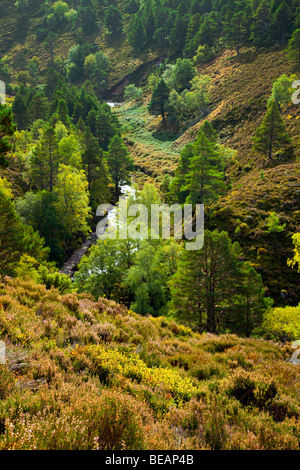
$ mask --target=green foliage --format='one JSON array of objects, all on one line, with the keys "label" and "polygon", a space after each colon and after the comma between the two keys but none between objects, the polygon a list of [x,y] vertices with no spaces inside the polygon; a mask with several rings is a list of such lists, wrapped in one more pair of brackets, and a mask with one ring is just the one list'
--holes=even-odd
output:
[{"label": "green foliage", "polygon": [[176,242],[170,240],[163,242],[153,243],[143,242],[135,257],[133,266],[127,271],[125,282],[131,290],[135,301],[131,305],[132,310],[139,314],[145,315],[148,314],[155,316],[166,314],[166,305],[170,298],[170,292],[167,284],[170,278],[176,271],[180,248]]},{"label": "green foliage", "polygon": [[25,254],[21,256],[20,260],[16,269],[16,276],[24,279],[28,279],[33,280],[38,283],[45,285],[48,290],[53,287],[63,294],[71,292],[72,288],[72,282],[69,276],[61,273],[50,263],[40,263],[32,257]]},{"label": "green foliage", "polygon": [[128,35],[128,40],[129,42],[135,50],[140,51],[144,48],[146,40],[146,33],[142,20],[139,16],[135,17],[131,20]]},{"label": "green foliage", "polygon": [[213,49],[211,48],[206,44],[204,45],[199,45],[197,49],[196,53],[193,58],[193,61],[195,65],[202,64],[209,62],[213,59],[215,55]]},{"label": "green foliage", "polygon": [[268,337],[273,338],[280,341],[289,341],[298,340],[300,336],[300,306],[296,307],[291,307],[279,307],[269,310],[265,313],[263,322],[262,326],[265,333]]},{"label": "green foliage", "polygon": [[31,172],[34,183],[42,190],[45,189],[52,191],[58,170],[60,156],[58,153],[58,144],[54,128],[50,126],[46,128],[41,139],[36,145],[31,157],[30,164]]},{"label": "green foliage", "polygon": [[9,137],[12,136],[16,128],[12,118],[12,113],[10,109],[4,105],[0,104],[0,166],[8,166],[8,160],[6,159],[6,155],[11,148],[11,145],[9,141]]},{"label": "green foliage", "polygon": [[170,186],[170,196],[172,200],[181,203],[186,202],[194,204],[215,201],[221,193],[225,192],[226,186],[224,180],[225,156],[223,148],[216,143],[216,133],[208,121],[205,120],[198,133],[197,140],[192,144],[188,144],[184,149],[181,154],[178,167],[175,173],[175,177]]},{"label": "green foliage", "polygon": [[241,47],[247,44],[249,39],[247,25],[247,14],[242,11],[238,11],[240,12],[234,14],[232,18],[231,17],[229,21],[225,28],[225,39],[228,46],[232,46],[236,49],[237,55],[239,55]]},{"label": "green foliage", "polygon": [[286,226],[286,224],[280,225],[280,220],[278,216],[277,216],[275,212],[270,212],[269,216],[267,219],[267,232],[272,233],[279,233],[283,232]]},{"label": "green foliage", "polygon": [[172,71],[171,82],[173,86],[179,93],[186,89],[190,89],[191,85],[191,82],[195,76],[196,72],[191,61],[188,59],[177,59],[175,66]]},{"label": "green foliage", "polygon": [[300,65],[300,29],[296,29],[293,33],[293,34],[289,41],[288,45],[288,49],[289,58],[293,60],[296,60]]},{"label": "green foliage", "polygon": [[214,333],[226,330],[228,327],[233,331],[243,334],[249,335],[255,326],[259,325],[265,306],[263,301],[264,291],[261,280],[249,263],[241,261],[241,248],[236,242],[232,243],[226,232],[210,232],[206,230],[204,236],[204,247],[200,250],[191,251],[185,250],[182,255],[177,271],[170,282],[172,298],[170,309],[177,318],[199,331],[208,331]]},{"label": "green foliage", "polygon": [[2,188],[0,191],[0,197],[1,201],[0,206],[0,250],[1,256],[0,267],[2,275],[6,274],[13,275],[22,253],[25,253],[36,258],[37,260],[42,261],[46,259],[49,251],[44,248],[44,242],[37,233],[29,226],[23,225],[15,209],[15,207],[7,188]]},{"label": "green foliage", "polygon": [[295,267],[297,264],[298,266],[298,272],[300,272],[300,234],[296,233],[297,234],[294,234],[292,238],[294,246],[294,254],[293,258],[288,260],[288,266]]},{"label": "green foliage", "polygon": [[290,143],[290,139],[286,131],[284,121],[280,114],[278,107],[274,99],[270,104],[266,114],[261,124],[257,129],[255,133],[254,140],[254,146],[255,150],[264,154],[272,161],[274,152],[274,151],[279,150],[286,146]]},{"label": "green foliage", "polygon": [[130,101],[141,100],[142,96],[142,89],[135,86],[136,85],[130,84],[132,85],[129,85],[125,88],[124,95],[126,101]]},{"label": "green foliage", "polygon": [[148,107],[149,111],[150,114],[159,115],[161,115],[164,122],[165,118],[166,104],[167,104],[169,97],[170,90],[168,88],[164,80],[160,80],[160,81],[154,89],[152,95],[151,100]]},{"label": "green foliage", "polygon": [[169,114],[175,115],[177,119],[184,122],[192,119],[199,118],[207,113],[207,107],[210,101],[210,86],[211,80],[209,76],[202,75],[194,78],[191,82],[191,90],[184,89],[181,95],[175,90],[171,91],[168,104],[169,106]]},{"label": "green foliage", "polygon": [[85,174],[83,170],[78,170],[73,167],[62,164],[60,164],[57,177],[57,181],[54,188],[54,194],[58,197],[54,205],[60,220],[66,229],[68,234],[72,234],[81,233],[85,235],[89,234],[89,227],[88,223],[90,216],[88,185]]},{"label": "green foliage", "polygon": [[119,135],[116,135],[111,139],[106,156],[108,165],[115,187],[115,194],[118,196],[120,193],[120,184],[130,184],[130,175],[134,167],[133,160],[129,154],[125,145],[122,139]]},{"label": "green foliage", "polygon": [[275,100],[278,107],[281,112],[281,106],[288,106],[291,102],[293,90],[292,87],[293,82],[297,79],[296,75],[291,75],[290,77],[284,74],[276,80],[273,84],[272,93],[268,101],[268,106],[272,106],[272,101]]},{"label": "green foliage", "polygon": [[57,262],[59,267],[65,259],[64,245],[67,234],[66,228],[59,219],[59,216],[54,206],[57,199],[55,194],[45,191],[37,192],[39,193],[27,192],[23,198],[16,199],[16,208],[23,222],[31,226],[44,238],[46,246],[50,248],[50,259]]},{"label": "green foliage", "polygon": [[119,34],[122,32],[123,24],[123,19],[122,14],[119,9],[115,6],[114,5],[110,5],[106,10],[105,15],[105,24],[110,34]]},{"label": "green foliage", "polygon": [[92,247],[88,256],[83,257],[80,263],[78,272],[75,273],[73,286],[80,292],[90,292],[96,298],[102,296],[122,302],[128,298],[128,289],[125,288],[124,281],[124,277],[127,271],[133,263],[133,258],[137,245],[136,241],[128,240],[113,240],[108,239],[104,240],[100,240]]}]

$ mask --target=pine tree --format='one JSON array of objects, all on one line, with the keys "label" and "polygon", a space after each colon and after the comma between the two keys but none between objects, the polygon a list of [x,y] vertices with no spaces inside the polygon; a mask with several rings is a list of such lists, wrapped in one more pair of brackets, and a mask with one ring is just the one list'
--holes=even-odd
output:
[{"label": "pine tree", "polygon": [[172,298],[170,310],[178,319],[200,332],[205,331],[213,333],[220,333],[230,326],[232,331],[241,334],[248,334],[257,323],[262,312],[262,299],[263,293],[261,281],[256,279],[252,282],[257,275],[248,263],[243,263],[241,248],[236,242],[232,243],[227,232],[210,231],[206,230],[204,236],[204,245],[202,249],[193,251],[184,250],[180,260],[178,268],[170,283]]},{"label": "pine tree", "polygon": [[5,106],[0,104],[0,166],[8,166],[8,160],[6,159],[6,155],[11,148],[11,144],[9,142],[8,137],[13,135],[14,131],[16,130],[16,126],[13,122],[13,119],[11,109]]},{"label": "pine tree", "polygon": [[200,27],[201,21],[201,16],[198,12],[190,18],[189,23],[187,28],[186,41],[185,49],[184,50],[187,57],[192,57],[195,51],[195,47],[193,43],[194,39],[194,38]]},{"label": "pine tree", "polygon": [[195,204],[205,203],[209,201],[213,201],[217,199],[218,195],[225,191],[225,187],[223,171],[224,167],[222,158],[216,150],[215,142],[210,142],[202,130],[200,132],[196,141],[193,145],[193,155],[190,162],[189,168],[189,172],[186,176],[186,185],[184,189],[189,193],[187,200],[188,203]]},{"label": "pine tree", "polygon": [[165,121],[165,113],[166,105],[168,101],[170,93],[169,89],[164,81],[165,80],[160,80],[160,81],[156,87],[154,88],[150,103],[148,108],[150,114],[159,115],[163,116],[162,117],[163,121]]},{"label": "pine tree", "polygon": [[240,11],[233,16],[225,29],[225,39],[228,45],[234,47],[238,56],[240,52],[240,48],[247,43],[248,37],[246,25],[246,21],[244,13]]},{"label": "pine tree", "polygon": [[45,131],[42,138],[38,143],[34,149],[30,163],[32,176],[33,180],[41,190],[46,189],[53,190],[56,175],[58,170],[59,162],[59,156],[57,150],[57,140],[54,128],[50,126]]},{"label": "pine tree", "polygon": [[92,182],[96,177],[96,168],[101,166],[101,162],[103,157],[103,152],[99,145],[99,144],[93,135],[90,128],[87,127],[84,134],[84,141],[85,149],[82,156],[82,160],[84,167],[86,171],[88,184],[88,190],[90,191]]},{"label": "pine tree", "polygon": [[170,45],[171,48],[176,51],[178,50],[182,50],[184,48],[186,35],[187,31],[187,27],[186,18],[184,17],[179,13],[177,13],[175,19],[168,36],[168,41]]},{"label": "pine tree", "polygon": [[152,6],[150,2],[149,9],[147,7],[147,13],[144,17],[144,21],[143,21],[145,29],[146,36],[147,42],[151,42],[153,39],[155,32],[155,21]]},{"label": "pine tree", "polygon": [[47,52],[48,51],[50,55],[50,62],[52,66],[54,63],[54,51],[55,43],[57,39],[57,34],[53,33],[55,32],[50,31],[45,41],[44,46]]},{"label": "pine tree", "polygon": [[58,120],[62,122],[64,125],[69,126],[70,124],[70,119],[68,115],[68,108],[64,99],[60,99],[58,104],[57,111],[58,116]]},{"label": "pine tree", "polygon": [[21,93],[18,92],[16,95],[12,105],[12,109],[14,117],[14,119],[17,125],[19,131],[26,129],[28,120],[27,109],[26,103]]},{"label": "pine tree", "polygon": [[132,21],[131,21],[128,33],[128,38],[129,42],[135,50],[139,51],[143,50],[144,47],[147,39],[146,34],[145,28],[142,19],[137,14]]},{"label": "pine tree", "polygon": [[191,160],[193,156],[193,144],[187,144],[182,151],[180,155],[179,163],[177,168],[173,179],[170,185],[170,199],[175,203],[184,204],[186,200],[189,195],[189,191],[186,188],[186,177],[189,172],[189,168]]},{"label": "pine tree", "polygon": [[251,26],[251,37],[253,44],[257,47],[267,47],[272,44],[272,33],[271,29],[272,21],[272,16],[270,10],[270,4],[269,0],[261,0],[254,10],[253,13],[253,18],[254,20]]},{"label": "pine tree", "polygon": [[288,48],[289,58],[293,60],[297,60],[299,66],[300,64],[300,29],[296,29],[293,34],[290,40],[289,39]]},{"label": "pine tree", "polygon": [[291,28],[292,18],[292,14],[289,5],[285,2],[287,1],[283,0],[277,10],[275,11],[273,20],[276,32],[276,36],[281,44],[285,44],[286,40],[286,37],[289,32]]},{"label": "pine tree", "polygon": [[28,109],[28,113],[30,117],[31,122],[33,122],[40,119],[47,120],[47,119],[49,115],[49,103],[46,97],[43,92],[37,92],[33,97],[29,105]]},{"label": "pine tree", "polygon": [[134,163],[133,160],[129,154],[124,143],[122,139],[119,135],[115,135],[112,139],[108,147],[107,156],[107,161],[110,172],[115,185],[115,196],[119,198],[120,192],[120,184],[130,184],[130,174],[134,167]]},{"label": "pine tree", "polygon": [[120,11],[117,7],[111,5],[107,8],[105,16],[105,24],[110,34],[119,34],[122,32],[123,24],[123,19],[122,15]]},{"label": "pine tree", "polygon": [[272,101],[262,122],[258,129],[256,131],[254,138],[254,147],[256,151],[266,154],[271,161],[273,156],[274,151],[279,149],[289,144],[290,143],[290,139],[286,131],[284,121],[281,115],[275,100]]}]

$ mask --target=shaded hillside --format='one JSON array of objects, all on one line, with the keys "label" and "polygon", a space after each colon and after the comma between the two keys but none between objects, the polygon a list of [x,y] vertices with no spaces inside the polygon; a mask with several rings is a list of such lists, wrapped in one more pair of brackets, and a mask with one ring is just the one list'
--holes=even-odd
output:
[{"label": "shaded hillside", "polygon": [[5,341],[7,365],[0,365],[0,449],[201,449],[299,449],[299,380],[298,367],[287,362],[292,350],[264,340],[239,338],[234,335],[215,336],[210,334],[194,334],[187,328],[165,318],[142,317],[113,302],[101,298],[96,301],[85,295],[68,294],[60,295],[58,291],[23,280],[5,278],[0,285],[0,322],[1,338]]}]

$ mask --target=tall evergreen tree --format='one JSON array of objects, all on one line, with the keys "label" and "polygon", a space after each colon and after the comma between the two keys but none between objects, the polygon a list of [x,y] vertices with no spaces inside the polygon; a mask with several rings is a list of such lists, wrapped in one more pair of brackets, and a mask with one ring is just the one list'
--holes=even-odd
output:
[{"label": "tall evergreen tree", "polygon": [[184,250],[177,271],[170,282],[172,298],[170,306],[171,311],[177,318],[198,331],[207,331],[213,333],[220,333],[230,326],[234,332],[248,336],[254,326],[257,326],[257,308],[262,315],[263,298],[264,294],[261,281],[251,282],[255,276],[254,271],[250,264],[242,261],[242,254],[240,246],[236,242],[232,243],[227,232],[210,231],[206,230],[204,236],[204,245],[202,249],[193,251]]},{"label": "tall evergreen tree", "polygon": [[14,131],[16,130],[16,126],[13,122],[13,119],[11,109],[5,106],[0,104],[0,166],[8,166],[8,160],[6,159],[6,155],[9,151],[11,149],[11,145],[8,138],[13,135]]},{"label": "tall evergreen tree", "polygon": [[128,38],[129,42],[135,50],[139,51],[143,50],[144,47],[147,39],[147,37],[144,25],[142,19],[139,15],[135,15],[135,16],[131,22],[130,25],[128,32]]},{"label": "tall evergreen tree", "polygon": [[275,100],[272,101],[262,122],[258,129],[256,130],[254,138],[254,147],[256,151],[263,153],[271,160],[273,156],[274,151],[282,148],[290,143],[290,139],[286,131],[284,121],[281,115]]},{"label": "tall evergreen tree", "polygon": [[122,14],[118,8],[116,6],[110,5],[107,9],[105,15],[105,24],[110,34],[118,34],[122,32],[123,24],[123,19]]},{"label": "tall evergreen tree", "polygon": [[293,34],[290,40],[289,39],[288,48],[289,58],[291,59],[295,59],[298,63],[299,66],[300,64],[300,29],[296,29],[293,33]]},{"label": "tall evergreen tree", "polygon": [[86,171],[88,184],[88,189],[90,192],[92,181],[96,179],[97,175],[96,169],[100,167],[102,160],[103,156],[103,152],[98,143],[96,139],[93,135],[90,128],[87,127],[84,134],[84,141],[85,149],[82,156],[82,160],[84,167]]},{"label": "tall evergreen tree", "polygon": [[280,4],[276,11],[275,11],[273,19],[276,33],[276,37],[278,38],[278,42],[285,45],[287,34],[290,32],[292,23],[292,14],[289,6],[285,0],[283,0]]},{"label": "tall evergreen tree", "polygon": [[165,121],[165,117],[166,105],[168,101],[170,93],[170,91],[165,82],[161,79],[157,86],[154,88],[150,103],[148,108],[150,114],[159,115],[163,116],[162,117],[163,121]]},{"label": "tall evergreen tree", "polygon": [[12,105],[12,109],[14,117],[14,119],[17,125],[19,131],[26,129],[27,127],[28,120],[27,107],[26,103],[21,93],[18,92],[16,95]]},{"label": "tall evergreen tree", "polygon": [[46,189],[52,191],[57,173],[59,164],[59,156],[57,150],[57,140],[54,128],[50,126],[45,131],[42,138],[35,148],[33,152],[30,164],[33,181],[41,190]]},{"label": "tall evergreen tree", "polygon": [[122,139],[119,135],[115,135],[112,139],[108,147],[107,156],[107,160],[110,173],[114,182],[115,188],[115,196],[119,198],[120,192],[120,184],[130,184],[130,174],[134,167],[134,163],[133,160],[129,154],[125,145]]},{"label": "tall evergreen tree", "polygon": [[222,158],[216,150],[215,143],[208,140],[203,131],[201,131],[196,141],[193,145],[193,155],[190,162],[189,168],[189,172],[186,176],[186,185],[184,189],[189,193],[187,200],[188,203],[194,204],[198,204],[216,200],[219,194],[225,191],[224,174],[223,175],[224,163]]},{"label": "tall evergreen tree", "polygon": [[239,55],[240,49],[243,45],[247,44],[249,38],[246,26],[246,19],[244,14],[241,10],[233,16],[230,21],[227,25],[225,29],[225,39],[228,45],[234,47],[236,51],[237,55]]}]

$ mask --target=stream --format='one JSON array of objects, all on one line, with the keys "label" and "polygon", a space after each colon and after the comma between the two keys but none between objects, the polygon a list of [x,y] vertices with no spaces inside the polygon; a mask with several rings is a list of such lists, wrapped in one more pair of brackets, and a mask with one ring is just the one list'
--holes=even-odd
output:
[{"label": "stream", "polygon": [[[75,250],[71,256],[65,263],[61,269],[60,273],[68,275],[72,278],[74,275],[80,262],[84,255],[86,255],[88,251],[93,245],[97,243],[98,238],[95,230],[94,232],[91,233],[90,237],[85,240],[79,248]],[[134,194],[135,189],[128,185],[121,186],[121,191],[122,195],[127,195]],[[116,213],[114,208],[109,214],[109,220],[113,221]]]}]

